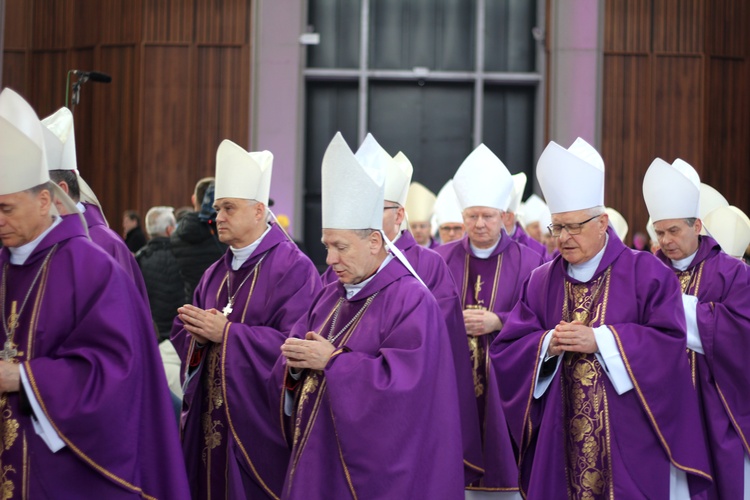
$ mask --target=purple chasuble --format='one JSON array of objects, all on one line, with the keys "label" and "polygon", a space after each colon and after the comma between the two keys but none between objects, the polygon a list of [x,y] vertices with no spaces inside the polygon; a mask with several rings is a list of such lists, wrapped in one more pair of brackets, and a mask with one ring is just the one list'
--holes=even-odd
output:
[{"label": "purple chasuble", "polygon": [[432,237],[430,237],[430,243],[428,247],[429,249],[434,250],[441,245],[441,244]]},{"label": "purple chasuble", "polygon": [[655,255],[680,278],[683,293],[698,297],[697,324],[705,355],[687,350],[691,362],[693,383],[698,391],[712,464],[714,482],[706,498],[717,499],[743,498],[744,474],[743,466],[745,454],[750,454],[748,443],[750,436],[750,373],[746,362],[750,356],[750,268],[741,261],[724,253],[716,241],[709,236],[701,236],[697,253],[687,270],[682,272],[672,268],[672,262],[660,251]]},{"label": "purple chasuble", "polygon": [[121,237],[115,232],[108,227],[99,207],[95,204],[83,203],[86,209],[83,215],[86,221],[90,239],[118,262],[132,279],[139,292],[147,304],[149,304],[145,282],[137,262]]},{"label": "purple chasuble", "polygon": [[10,339],[6,333],[4,356],[9,346],[14,349],[10,362],[23,364],[29,383],[26,389],[39,402],[42,411],[66,446],[54,454],[34,430],[27,402],[23,405],[18,392],[3,394],[0,400],[2,411],[2,446],[0,450],[3,498],[99,498],[114,499],[137,498],[184,499],[189,495],[173,410],[148,311],[131,280],[119,264],[88,239],[77,215],[68,215],[45,236],[23,265],[10,265],[10,251],[5,247],[0,253],[3,285],[0,300],[9,320],[14,308],[19,317]]},{"label": "purple chasuble", "polygon": [[551,260],[549,257],[545,246],[527,234],[520,222],[516,221],[514,234],[511,237],[511,239],[522,245],[526,246],[541,256],[544,262]]},{"label": "purple chasuble", "polygon": [[[337,349],[323,371],[306,370],[294,388],[294,410],[288,419],[287,438],[293,448],[284,486],[283,499],[327,498],[392,499],[421,498],[463,499],[462,437],[456,380],[453,370],[444,368],[452,365],[451,343],[439,307],[430,292],[418,282],[400,262],[394,259],[381,270],[352,299],[347,299],[343,285],[338,283],[328,285],[316,300],[312,309],[293,329],[292,336],[303,337],[310,330],[332,340]],[[287,376],[286,387],[293,385],[283,356],[274,370],[275,385],[279,388]],[[284,401],[287,390],[282,389],[275,403],[279,413],[284,416]]]},{"label": "purple chasuble", "polygon": [[[313,264],[275,224],[253,253],[236,272],[231,270],[233,254],[229,249],[222,258],[207,269],[195,291],[194,306],[222,311],[228,302],[228,284],[230,280],[234,301],[222,343],[211,343],[202,349],[202,360],[191,376],[183,399],[183,447],[193,498],[279,498],[289,457],[289,449],[282,436],[277,408],[269,408],[268,378],[293,325],[307,312],[313,299],[320,289],[320,281]],[[176,317],[172,332],[172,341],[181,357],[184,377],[198,346]]]},{"label": "purple chasuble", "polygon": [[[514,241],[502,230],[500,240],[488,259],[477,258],[471,250],[468,236],[441,246],[437,251],[445,260],[459,289],[462,309],[482,309],[494,312],[504,325],[509,314],[519,297],[522,285],[533,269],[542,264],[541,256]],[[497,380],[491,373],[491,366],[489,362],[489,346],[498,331],[468,339],[473,378],[475,401],[479,413],[477,423],[482,436],[485,471],[484,478],[471,484],[468,488],[486,491],[518,491],[518,477],[516,459],[498,395]]]},{"label": "purple chasuble", "polygon": [[[465,480],[467,484],[478,479],[483,473],[480,431],[476,424],[478,417],[474,394],[474,385],[461,304],[454,280],[445,262],[437,253],[417,244],[410,232],[404,230],[395,245],[401,251],[436,299],[444,317],[449,334],[459,396],[459,406],[461,414],[463,443],[464,447]],[[330,266],[323,276],[324,284],[336,282],[338,277]]]},{"label": "purple chasuble", "polygon": [[[538,400],[533,397],[543,337],[562,320],[567,287],[582,284],[566,275],[567,263],[559,256],[535,270],[524,286],[521,298],[491,348],[491,360],[497,376],[504,382],[498,386],[510,432],[519,450],[521,492],[529,499],[543,499],[575,497],[568,485],[569,437],[588,437],[588,425],[607,425],[610,436],[606,441],[591,439],[579,443],[582,454],[596,454],[598,462],[604,459],[611,473],[605,477],[590,474],[583,480],[617,498],[669,498],[670,463],[687,473],[688,482],[695,492],[708,487],[711,476],[696,394],[690,381],[689,367],[685,354],[686,342],[684,313],[678,283],[673,274],[648,253],[627,249],[610,227],[608,244],[594,276],[585,284],[591,297],[600,294],[591,324],[604,324],[612,331],[617,347],[634,388],[618,396],[606,373],[594,374],[596,367],[587,356],[583,367],[560,367],[546,391]],[[597,410],[597,420],[588,420],[592,415],[582,411],[577,423],[571,411],[578,412],[579,391],[595,378],[606,396],[606,416]],[[609,443],[606,452],[596,448],[603,442]],[[574,427],[565,428],[565,414]],[[602,290],[598,288],[603,280],[609,284]],[[581,384],[569,384],[577,376]]]}]

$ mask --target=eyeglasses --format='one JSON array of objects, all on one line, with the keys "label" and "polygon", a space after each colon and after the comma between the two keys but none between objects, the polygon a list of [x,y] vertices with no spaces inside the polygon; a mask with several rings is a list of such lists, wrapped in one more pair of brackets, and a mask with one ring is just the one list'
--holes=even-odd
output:
[{"label": "eyeglasses", "polygon": [[459,232],[463,231],[464,228],[461,226],[442,226],[438,228],[440,231],[449,232]]},{"label": "eyeglasses", "polygon": [[550,233],[554,237],[559,237],[564,229],[567,231],[569,235],[576,235],[580,234],[584,225],[589,222],[601,216],[602,214],[594,216],[589,219],[579,223],[561,224],[551,224],[547,227]]},{"label": "eyeglasses", "polygon": [[398,206],[388,206],[384,207],[384,210],[392,209],[396,209],[396,210],[401,207]]}]

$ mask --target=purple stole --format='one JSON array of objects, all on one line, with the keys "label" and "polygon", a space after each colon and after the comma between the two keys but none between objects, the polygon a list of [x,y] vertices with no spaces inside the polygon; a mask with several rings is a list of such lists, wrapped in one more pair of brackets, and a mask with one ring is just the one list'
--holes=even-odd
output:
[{"label": "purple stole", "polygon": [[[564,356],[562,367],[563,413],[568,491],[568,498],[606,499],[613,495],[609,410],[606,387],[602,367],[594,354],[567,352]],[[563,320],[567,322],[578,321],[587,326],[594,327],[604,325],[608,300],[611,270],[608,270],[590,283],[574,283],[566,278],[563,311]]]}]

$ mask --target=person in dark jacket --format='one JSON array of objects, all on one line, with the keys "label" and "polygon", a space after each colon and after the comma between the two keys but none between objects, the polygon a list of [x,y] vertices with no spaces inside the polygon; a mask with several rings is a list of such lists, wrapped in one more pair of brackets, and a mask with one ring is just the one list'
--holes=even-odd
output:
[{"label": "person in dark jacket", "polygon": [[182,217],[176,229],[171,235],[171,249],[177,263],[184,286],[184,294],[183,303],[192,303],[194,290],[206,269],[224,255],[227,246],[220,242],[215,230],[214,218],[215,214],[213,207],[214,199],[214,177],[207,177],[198,181],[191,199],[196,212],[189,212]]},{"label": "person in dark jacket", "polygon": [[172,207],[158,206],[148,210],[145,220],[146,228],[150,238],[146,245],[137,252],[135,256],[145,281],[153,321],[158,337],[160,351],[170,389],[176,396],[181,397],[180,372],[179,358],[169,339],[173,320],[177,314],[177,308],[183,305],[184,286],[176,260],[171,250],[170,236],[173,232],[176,224]]},{"label": "person in dark jacket", "polygon": [[140,218],[137,212],[133,210],[126,210],[123,215],[123,237],[130,252],[134,254],[146,244],[146,238],[140,224]]},{"label": "person in dark jacket", "polygon": [[146,229],[151,239],[137,252],[135,257],[140,267],[146,284],[152,316],[158,331],[159,341],[169,338],[172,324],[177,310],[183,303],[183,285],[176,259],[171,251],[170,235],[173,231],[176,225],[172,207],[158,206],[150,209],[146,216]]}]

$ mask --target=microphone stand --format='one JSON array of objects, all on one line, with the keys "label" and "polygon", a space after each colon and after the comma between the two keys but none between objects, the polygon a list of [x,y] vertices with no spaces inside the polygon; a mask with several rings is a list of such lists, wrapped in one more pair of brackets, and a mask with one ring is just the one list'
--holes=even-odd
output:
[{"label": "microphone stand", "polygon": [[[80,100],[80,91],[82,84],[90,80],[88,75],[79,76],[74,84],[70,87],[70,77],[74,70],[70,70],[67,75],[66,88],[66,105],[72,112],[75,106],[79,104]],[[70,93],[70,104],[69,106],[68,99]],[[71,92],[68,92],[68,88],[71,88]]]}]

